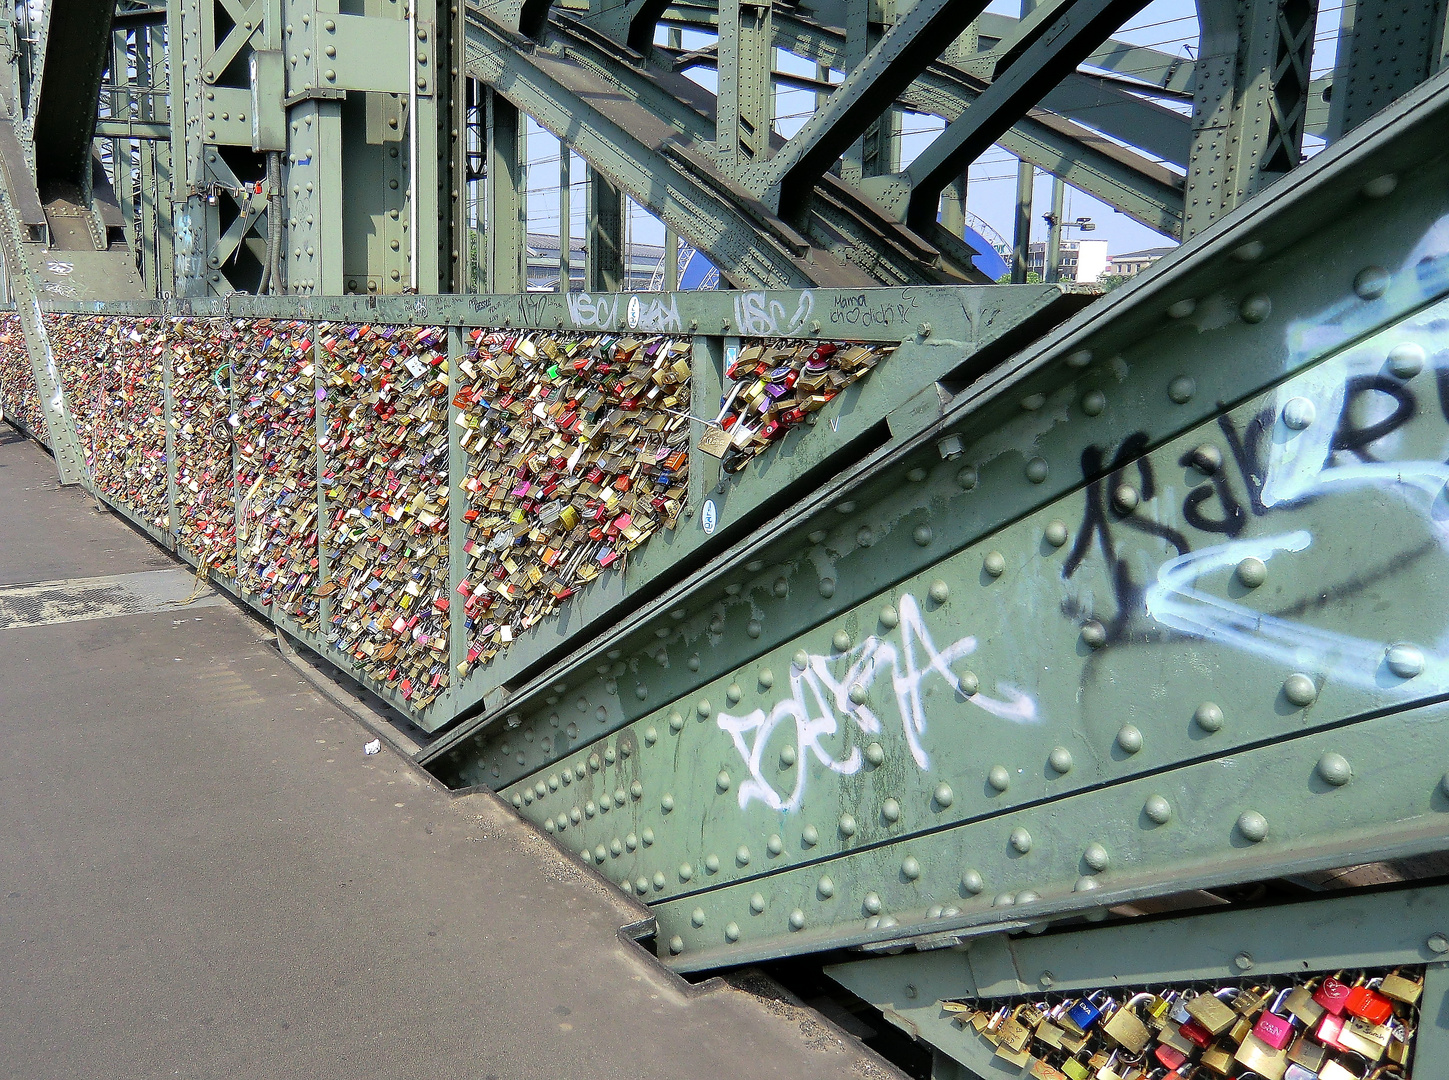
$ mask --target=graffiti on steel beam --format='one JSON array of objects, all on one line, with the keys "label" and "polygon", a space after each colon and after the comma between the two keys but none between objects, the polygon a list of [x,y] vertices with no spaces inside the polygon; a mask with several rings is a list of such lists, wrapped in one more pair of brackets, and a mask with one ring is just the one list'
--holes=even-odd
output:
[{"label": "graffiti on steel beam", "polygon": [[[758,708],[743,716],[721,713],[716,717],[719,728],[728,734],[751,776],[739,786],[738,799],[741,810],[757,799],[773,809],[795,812],[805,796],[806,768],[797,769],[794,787],[787,793],[780,793],[765,776],[763,754],[772,734],[783,724],[793,724],[801,757],[808,751],[820,765],[839,775],[854,775],[863,763],[859,747],[852,746],[848,755],[837,755],[822,741],[841,734],[844,720],[855,724],[866,735],[881,733],[883,717],[870,707],[871,690],[878,678],[888,673],[895,708],[914,761],[921,770],[929,768],[929,757],[922,742],[928,722],[922,699],[922,683],[935,674],[955,690],[958,697],[1005,721],[1029,722],[1038,718],[1034,700],[1013,686],[1001,683],[997,689],[1005,698],[990,697],[958,676],[950,665],[976,651],[977,638],[965,635],[939,650],[927,629],[918,600],[907,592],[899,601],[900,646],[874,635],[836,655],[805,654],[803,664],[793,663],[790,670],[790,696],[776,702],[768,713]],[[844,674],[837,676],[831,667],[845,662]]]},{"label": "graffiti on steel beam", "polygon": [[734,298],[735,325],[741,335],[769,337],[794,334],[803,327],[814,312],[814,298],[812,289],[800,290],[793,314],[781,301],[772,299],[764,292],[742,292]]}]

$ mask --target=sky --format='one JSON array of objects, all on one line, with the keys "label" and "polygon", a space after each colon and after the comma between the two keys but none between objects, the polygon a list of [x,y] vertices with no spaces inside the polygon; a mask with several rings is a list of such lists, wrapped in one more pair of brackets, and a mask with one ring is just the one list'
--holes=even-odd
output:
[{"label": "sky", "polygon": [[[1000,147],[993,147],[970,168],[967,211],[1009,242],[1014,212],[1017,160]],[[1119,40],[1184,57],[1196,57],[1199,25],[1193,0],[1154,0],[1113,36]],[[529,121],[529,230],[557,234],[559,221],[558,184],[559,141]],[[1088,238],[1108,241],[1110,254],[1121,254],[1174,242],[1097,200],[1068,186],[1066,190],[1066,220],[1089,217],[1097,227]],[[794,134],[814,109],[814,92],[780,87],[775,96],[776,130],[786,138]],[[1312,65],[1314,77],[1331,71],[1342,4],[1330,4],[1320,10]],[[908,112],[902,119],[901,150],[902,167],[908,165],[943,127],[942,120]],[[626,239],[636,243],[662,244],[664,231],[660,222],[630,199]],[[1045,240],[1046,228],[1042,215],[1051,208],[1051,175],[1037,172],[1033,212],[1033,241]],[[583,206],[584,162],[576,155],[572,156],[572,234],[583,236]],[[775,68],[814,76],[814,65],[779,50]],[[994,0],[987,10],[1008,15],[1018,14],[1021,0]],[[713,43],[710,35],[686,31],[683,44],[688,49]],[[715,71],[699,69],[689,73],[701,86],[714,90]],[[1314,154],[1323,144],[1309,137],[1304,152]]]}]

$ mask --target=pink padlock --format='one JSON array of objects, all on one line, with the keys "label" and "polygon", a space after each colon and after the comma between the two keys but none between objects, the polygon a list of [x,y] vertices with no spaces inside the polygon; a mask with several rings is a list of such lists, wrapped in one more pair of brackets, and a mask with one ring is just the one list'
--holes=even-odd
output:
[{"label": "pink padlock", "polygon": [[1292,987],[1282,991],[1269,1009],[1259,1017],[1253,1029],[1253,1034],[1273,1048],[1279,1050],[1286,1048],[1294,1038],[1295,1030],[1291,1018],[1277,1014],[1276,1010],[1290,993]]}]

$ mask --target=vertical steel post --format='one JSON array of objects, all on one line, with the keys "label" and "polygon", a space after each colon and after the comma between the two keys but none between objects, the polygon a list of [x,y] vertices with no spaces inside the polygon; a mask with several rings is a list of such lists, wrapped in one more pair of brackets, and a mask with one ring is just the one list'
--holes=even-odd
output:
[{"label": "vertical steel post", "polygon": [[559,284],[558,291],[567,294],[571,288],[571,242],[572,238],[571,217],[571,158],[572,152],[569,146],[561,138],[560,143],[559,184]]},{"label": "vertical steel post", "polygon": [[1022,160],[1018,163],[1013,236],[1011,282],[1015,284],[1025,283],[1027,279],[1035,176],[1035,167]]},{"label": "vertical steel post", "polygon": [[1062,240],[1065,186],[1059,178],[1053,177],[1051,218],[1047,238],[1043,271],[1043,277],[1046,282],[1053,283],[1060,281],[1061,244]]},{"label": "vertical steel post", "polygon": [[525,205],[526,191],[526,148],[525,119],[516,107],[490,88],[486,91],[487,185],[487,203],[488,215],[485,234],[487,253],[487,291],[498,293],[519,293],[527,290]]},{"label": "vertical steel post", "polygon": [[624,255],[623,250],[623,193],[590,166],[588,173],[588,203],[585,292],[618,292],[623,290]]}]

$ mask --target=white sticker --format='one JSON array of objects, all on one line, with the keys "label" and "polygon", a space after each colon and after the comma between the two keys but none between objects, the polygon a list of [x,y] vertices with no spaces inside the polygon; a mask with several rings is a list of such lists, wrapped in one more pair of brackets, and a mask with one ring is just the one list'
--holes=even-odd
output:
[{"label": "white sticker", "polygon": [[627,307],[627,319],[629,327],[632,329],[637,327],[640,319],[641,308],[640,299],[636,296],[632,296]]},{"label": "white sticker", "polygon": [[707,535],[713,533],[717,524],[717,509],[714,500],[706,500],[703,506],[701,516],[701,524]]},{"label": "white sticker", "polygon": [[422,362],[415,358],[409,357],[404,361],[404,365],[411,375],[415,378],[421,378],[428,369]]}]

